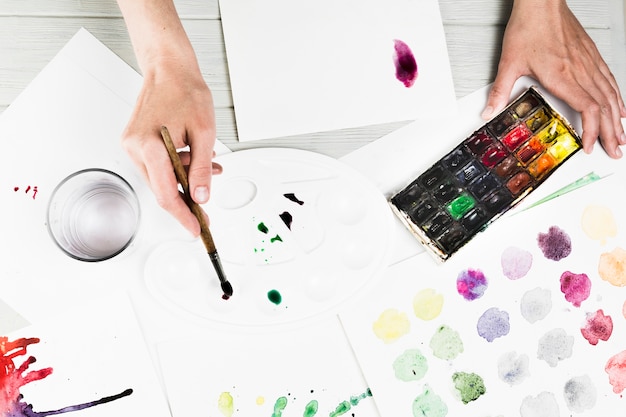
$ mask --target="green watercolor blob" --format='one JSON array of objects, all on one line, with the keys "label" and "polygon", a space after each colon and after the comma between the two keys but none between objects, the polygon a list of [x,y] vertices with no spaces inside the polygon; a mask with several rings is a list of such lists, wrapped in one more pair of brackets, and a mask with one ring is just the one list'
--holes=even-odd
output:
[{"label": "green watercolor blob", "polygon": [[267,294],[268,299],[274,304],[277,305],[281,304],[282,300],[282,296],[280,292],[278,290],[272,289],[274,290],[270,290]]},{"label": "green watercolor blob", "polygon": [[276,236],[270,239],[270,242],[273,243],[277,241],[278,241],[282,242],[282,238],[277,234]]},{"label": "green watercolor blob", "polygon": [[344,414],[348,412],[351,408],[351,404],[347,401],[343,401],[338,405],[334,411],[329,414],[329,417],[336,417]]},{"label": "green watercolor blob", "polygon": [[303,415],[303,417],[313,417],[317,414],[318,408],[318,401],[316,400],[311,400],[306,406]]},{"label": "green watercolor blob", "polygon": [[413,417],[445,417],[448,412],[448,408],[444,401],[436,394],[432,392],[428,385],[425,385],[422,393],[414,399],[412,407]]},{"label": "green watercolor blob", "polygon": [[267,234],[269,230],[267,226],[262,222],[260,222],[257,227],[257,229],[261,232],[265,234]]},{"label": "green watercolor blob", "polygon": [[219,397],[218,402],[218,408],[221,413],[226,417],[231,417],[234,413],[234,401],[232,395],[228,392],[222,392]]},{"label": "green watercolor blob", "polygon": [[404,352],[394,361],[393,366],[395,372],[395,376],[402,381],[413,381],[421,379],[425,374],[428,369],[426,358],[421,353],[418,349],[409,349]]},{"label": "green watercolor blob", "polygon": [[460,394],[462,402],[466,404],[477,399],[482,395],[486,393],[486,388],[483,379],[478,375],[474,373],[455,372],[452,377],[455,387]]},{"label": "green watercolor blob", "polygon": [[276,401],[274,405],[274,411],[272,415],[272,417],[282,417],[282,413],[283,411],[286,407],[288,402],[287,398],[283,396],[284,397],[279,397]]},{"label": "green watercolor blob", "polygon": [[444,360],[452,360],[465,350],[459,333],[446,325],[441,325],[432,337],[429,345],[433,352],[433,355]]},{"label": "green watercolor blob", "polygon": [[351,396],[350,401],[351,405],[353,406],[357,406],[361,400],[372,396],[372,391],[368,388],[365,392],[357,396]]}]

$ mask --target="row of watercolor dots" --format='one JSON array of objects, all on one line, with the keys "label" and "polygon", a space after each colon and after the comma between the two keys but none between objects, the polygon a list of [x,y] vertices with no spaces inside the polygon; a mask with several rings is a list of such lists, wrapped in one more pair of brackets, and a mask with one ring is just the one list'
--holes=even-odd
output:
[{"label": "row of watercolor dots", "polygon": [[[537,358],[554,368],[562,360],[571,357],[575,338],[558,327],[542,335],[538,341]],[[590,376],[571,377],[564,385],[564,398],[570,411],[577,412],[593,409],[597,402],[596,389]],[[410,322],[406,313],[390,307],[382,312],[372,326],[375,336],[386,343],[394,342],[410,332]],[[583,215],[582,228],[591,239],[603,241],[616,235],[617,227],[610,209],[600,206],[588,206]],[[394,360],[393,367],[395,377],[401,381],[419,381],[427,374],[428,358],[418,349],[407,349]],[[613,251],[601,253],[598,265],[599,277],[616,287],[626,287],[626,250],[617,246]],[[428,343],[434,357],[448,361],[453,360],[464,351],[463,342],[458,332],[446,325],[440,325]],[[507,335],[511,330],[508,312],[492,306],[477,319],[476,330],[479,336],[489,342]],[[551,226],[548,231],[537,235],[537,244],[546,258],[555,261],[564,259],[571,254],[571,240],[568,233],[556,226]],[[526,292],[521,299],[520,310],[522,317],[532,324],[547,317],[551,311],[550,289],[535,288]],[[587,274],[565,271],[560,278],[560,288],[566,301],[578,308],[590,296],[592,283]],[[499,378],[510,385],[518,384],[530,376],[527,355],[510,352],[501,356],[497,364]],[[586,314],[585,324],[579,332],[589,344],[595,346],[601,341],[608,341],[613,332],[613,319],[601,310]],[[531,269],[533,258],[531,252],[515,247],[508,247],[501,254],[502,273],[510,280],[522,279]],[[457,275],[456,290],[466,300],[473,301],[482,297],[489,285],[488,279],[480,269],[464,269]],[[476,373],[453,372],[452,382],[460,400],[466,405],[480,397],[487,391],[483,378]],[[431,288],[424,288],[413,297],[413,312],[418,319],[429,321],[438,317],[443,309],[444,297]],[[529,396],[523,399],[520,408],[521,417],[538,416],[559,417],[558,404],[553,393],[543,392],[535,397]],[[427,384],[413,402],[414,416],[444,417],[449,409],[442,399]],[[614,392],[618,394],[626,389],[626,349],[611,356],[603,366]],[[626,300],[621,313],[626,319]]]}]

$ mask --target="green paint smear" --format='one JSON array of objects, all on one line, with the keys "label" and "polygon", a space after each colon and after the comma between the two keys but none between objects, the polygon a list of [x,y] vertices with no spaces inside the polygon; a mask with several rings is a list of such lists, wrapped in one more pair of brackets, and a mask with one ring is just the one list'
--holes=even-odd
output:
[{"label": "green paint smear", "polygon": [[277,241],[278,241],[282,242],[282,238],[277,234],[276,236],[270,239],[270,242],[273,243]]},{"label": "green paint smear", "polygon": [[448,410],[447,406],[438,395],[432,392],[428,385],[424,386],[422,394],[414,399],[412,407],[413,417],[446,417]]},{"label": "green paint smear", "polygon": [[303,417],[311,417],[315,416],[318,410],[318,401],[316,400],[311,400],[306,406],[303,415]]},{"label": "green paint smear", "polygon": [[428,365],[426,359],[418,349],[408,349],[401,354],[393,363],[393,368],[395,372],[395,376],[400,380],[405,381],[415,381],[421,379],[426,373],[428,369]]},{"label": "green paint smear", "polygon": [[282,417],[282,413],[285,408],[286,408],[287,404],[287,398],[283,396],[284,397],[279,397],[276,401],[274,407],[274,411],[272,415],[272,417]]},{"label": "green paint smear", "polygon": [[278,305],[282,302],[282,296],[279,291],[275,290],[270,290],[267,294],[268,298],[273,304]]},{"label": "green paint smear", "polygon": [[259,231],[260,231],[265,234],[267,234],[269,230],[266,225],[262,222],[260,222],[257,227]]},{"label": "green paint smear", "polygon": [[453,374],[452,379],[457,390],[461,395],[461,399],[464,404],[466,404],[477,399],[482,395],[486,393],[486,388],[483,379],[478,375],[474,373],[457,372]]},{"label": "green paint smear", "polygon": [[455,358],[464,351],[463,343],[458,332],[457,332],[446,325],[441,325],[432,337],[429,345],[433,352],[433,355],[444,360],[450,360]]},{"label": "green paint smear", "polygon": [[226,417],[232,417],[234,410],[234,403],[233,398],[231,394],[227,392],[222,392],[219,397],[218,402],[218,408],[221,413]]},{"label": "green paint smear", "polygon": [[346,413],[354,406],[358,405],[360,401],[368,397],[372,396],[372,391],[368,388],[365,392],[359,395],[350,397],[350,401],[343,401],[336,407],[334,411],[329,414],[329,417],[336,417],[342,415]]}]

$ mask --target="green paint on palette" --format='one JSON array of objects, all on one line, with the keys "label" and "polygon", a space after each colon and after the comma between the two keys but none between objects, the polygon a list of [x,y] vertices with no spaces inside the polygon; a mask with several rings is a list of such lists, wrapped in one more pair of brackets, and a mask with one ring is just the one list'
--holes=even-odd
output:
[{"label": "green paint on palette", "polygon": [[276,236],[270,239],[270,242],[273,243],[277,241],[278,241],[282,242],[282,238],[277,234]]},{"label": "green paint on palette", "polygon": [[311,400],[306,406],[303,415],[303,417],[313,417],[317,414],[318,408],[318,401],[316,400]]},{"label": "green paint on palette", "polygon": [[474,373],[455,372],[452,377],[455,387],[460,394],[462,402],[466,404],[477,399],[482,395],[486,393],[486,388],[483,379],[478,375]]},{"label": "green paint on palette", "polygon": [[269,230],[266,225],[262,222],[260,222],[257,227],[257,229],[261,232],[265,234],[267,234]]},{"label": "green paint on palette", "polygon": [[286,407],[287,405],[287,398],[283,396],[284,397],[279,397],[276,401],[274,405],[274,411],[272,415],[272,417],[282,417],[282,413]]},{"label": "green paint on palette", "polygon": [[273,289],[273,290],[268,291],[267,296],[269,300],[270,301],[274,304],[277,305],[281,304],[282,300],[282,296],[280,292],[277,290]]},{"label": "green paint on palette", "polygon": [[428,385],[425,385],[422,393],[413,400],[412,411],[414,417],[445,417],[448,412],[448,408],[444,401],[436,394],[432,391]]}]

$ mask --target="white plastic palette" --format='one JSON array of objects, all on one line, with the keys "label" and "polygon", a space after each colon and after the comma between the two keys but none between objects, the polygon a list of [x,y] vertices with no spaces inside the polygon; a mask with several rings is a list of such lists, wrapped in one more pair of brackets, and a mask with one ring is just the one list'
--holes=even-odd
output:
[{"label": "white plastic palette", "polygon": [[339,305],[374,281],[386,264],[393,216],[386,200],[379,190],[358,173],[334,159],[307,151],[277,148],[260,148],[222,155],[216,159],[224,168],[224,173],[213,178],[211,201],[204,207],[211,220],[211,230],[227,276],[234,289],[234,296],[223,301],[219,282],[201,242],[167,242],[155,249],[146,263],[145,278],[150,292],[161,302],[192,319],[230,325],[253,326],[285,324],[308,319],[334,312]]}]

